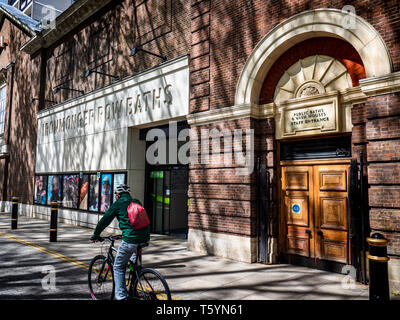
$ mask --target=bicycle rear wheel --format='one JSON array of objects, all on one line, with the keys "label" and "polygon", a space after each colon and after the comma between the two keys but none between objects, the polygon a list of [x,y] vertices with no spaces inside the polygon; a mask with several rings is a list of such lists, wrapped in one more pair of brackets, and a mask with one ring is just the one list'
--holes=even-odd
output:
[{"label": "bicycle rear wheel", "polygon": [[153,269],[149,268],[143,268],[139,274],[139,277],[135,281],[133,288],[133,297],[143,300],[171,300],[171,294],[167,283],[163,276],[157,271]]},{"label": "bicycle rear wheel", "polygon": [[93,300],[108,300],[113,299],[114,295],[114,289],[113,272],[112,267],[109,263],[106,257],[102,255],[98,255],[92,259],[89,267],[88,276],[88,283],[91,296]]}]

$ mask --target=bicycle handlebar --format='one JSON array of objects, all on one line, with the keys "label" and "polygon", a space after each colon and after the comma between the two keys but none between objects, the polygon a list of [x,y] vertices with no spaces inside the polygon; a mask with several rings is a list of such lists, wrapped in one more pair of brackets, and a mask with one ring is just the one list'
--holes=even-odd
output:
[{"label": "bicycle handlebar", "polygon": [[[103,242],[105,240],[109,240],[107,241],[113,242],[117,240],[121,240],[122,239],[122,235],[115,235],[117,236],[109,235],[111,236],[103,237],[99,236],[97,240],[100,242]],[[147,242],[143,243],[141,243],[137,244],[138,250],[148,246],[150,244]]]},{"label": "bicycle handlebar", "polygon": [[107,240],[111,242],[122,239],[122,235],[115,235],[117,236],[109,235],[111,236],[104,237],[100,237],[99,236],[98,241],[103,242],[105,240]]}]

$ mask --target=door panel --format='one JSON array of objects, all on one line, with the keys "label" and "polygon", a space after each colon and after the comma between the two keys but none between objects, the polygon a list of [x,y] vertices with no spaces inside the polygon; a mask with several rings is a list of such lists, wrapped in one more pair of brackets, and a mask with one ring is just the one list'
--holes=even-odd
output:
[{"label": "door panel", "polygon": [[342,263],[346,263],[347,259],[347,247],[344,242],[340,242],[323,239],[322,238],[321,245],[322,250],[321,257],[319,258],[326,260],[334,261]]},{"label": "door panel", "polygon": [[[324,167],[320,167],[319,174],[320,187],[320,191],[330,191],[328,190],[337,191],[346,191],[347,189],[347,185],[346,172],[344,171],[327,171],[327,169],[329,170],[325,165]],[[322,170],[320,169],[323,168]]]},{"label": "door panel", "polygon": [[288,167],[285,171],[285,189],[288,190],[304,190],[308,191],[309,187],[309,182],[308,167]]},{"label": "door panel", "polygon": [[306,230],[311,230],[310,224],[310,220],[308,206],[309,201],[307,195],[303,195],[297,194],[293,192],[287,192],[287,195],[285,196],[286,206],[286,218],[288,230],[287,237],[287,248],[290,253],[298,254],[303,255],[309,257],[311,253],[311,248],[310,237]]},{"label": "door panel", "polygon": [[188,171],[185,167],[171,170],[171,201],[170,206],[171,210],[170,221],[170,233],[183,233],[187,234],[188,220]]},{"label": "door panel", "polygon": [[334,261],[342,263],[347,263],[347,236],[346,232],[339,232],[331,230],[324,230],[322,234],[317,234],[316,249],[316,257],[317,259]]},{"label": "door panel", "polygon": [[164,171],[150,171],[150,178],[151,188],[150,192],[151,204],[150,214],[152,222],[152,232],[159,233],[163,233],[163,195],[164,189],[163,191],[164,179]]},{"label": "door panel", "polygon": [[347,231],[347,198],[343,196],[344,197],[335,197],[335,195],[331,196],[324,195],[319,198],[320,202],[318,207],[319,211],[320,221],[319,219],[321,229],[333,229]]},{"label": "door panel", "polygon": [[347,189],[348,165],[324,165],[322,166],[314,166],[314,172],[316,179],[316,184],[320,187],[315,190],[315,196],[318,200],[315,204],[315,227],[317,236],[316,243],[316,258],[319,259],[334,261],[342,263],[348,263],[348,241],[347,232],[348,228],[347,215],[347,202],[348,196]]},{"label": "door panel", "polygon": [[287,243],[287,252],[292,254],[296,254],[308,257],[310,257],[311,252],[310,241],[311,243],[310,238],[305,231],[301,228],[297,228],[290,226],[288,226]]},{"label": "door panel", "polygon": [[155,167],[148,171],[147,181],[148,185],[148,192],[146,204],[151,224],[151,232],[162,234],[173,234],[180,237],[186,237],[188,225],[188,200],[187,196],[188,180],[188,171],[186,167],[180,167],[176,166],[172,167]]},{"label": "door panel", "polygon": [[284,204],[284,212],[287,229],[287,236],[285,242],[286,248],[288,253],[297,254],[308,257],[314,255],[314,243],[311,238],[312,234],[310,232],[313,228],[313,221],[312,217],[313,211],[310,205],[313,202],[312,195],[309,191],[310,183],[313,173],[310,166],[300,166],[296,167],[283,167],[283,184],[284,188],[283,192]]},{"label": "door panel", "polygon": [[286,231],[285,244],[287,253],[314,259],[314,266],[320,260],[344,263],[348,263],[347,210],[347,187],[348,165],[323,165],[314,164],[307,166],[282,166],[282,200]]},{"label": "door panel", "polygon": [[164,170],[163,195],[162,201],[163,211],[163,233],[167,233],[170,228],[170,174],[171,174],[170,170]]},{"label": "door panel", "polygon": [[309,218],[308,203],[309,203],[307,195],[297,194],[293,192],[287,192],[285,197],[287,202],[286,208],[286,217],[288,225],[297,226],[309,227]]}]

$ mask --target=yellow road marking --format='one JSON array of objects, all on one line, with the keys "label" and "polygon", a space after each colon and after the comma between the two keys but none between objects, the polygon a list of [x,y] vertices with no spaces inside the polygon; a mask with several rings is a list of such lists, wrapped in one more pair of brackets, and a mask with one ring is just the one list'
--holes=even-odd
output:
[{"label": "yellow road marking", "polygon": [[[28,241],[22,239],[13,235],[8,234],[6,233],[0,232],[0,236],[6,237],[19,243],[33,248],[45,253],[49,254],[57,258],[70,263],[74,265],[78,266],[87,270],[89,269],[89,265],[85,263],[75,259],[69,257],[62,254],[46,248]],[[171,296],[172,300],[179,300],[181,299]]]},{"label": "yellow road marking", "polygon": [[62,254],[46,248],[28,241],[24,240],[20,238],[6,233],[0,232],[0,235],[15,241],[22,244],[33,248],[40,251],[51,255],[57,258],[83,268],[87,270],[89,269],[89,265],[85,263],[75,259],[69,257]]}]

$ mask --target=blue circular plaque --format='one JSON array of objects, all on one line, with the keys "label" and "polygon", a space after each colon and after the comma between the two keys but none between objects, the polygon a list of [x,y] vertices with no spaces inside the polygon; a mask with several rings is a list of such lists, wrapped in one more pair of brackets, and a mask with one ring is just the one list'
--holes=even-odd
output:
[{"label": "blue circular plaque", "polygon": [[298,204],[294,204],[292,207],[292,211],[295,213],[299,213],[301,208],[300,207]]}]

